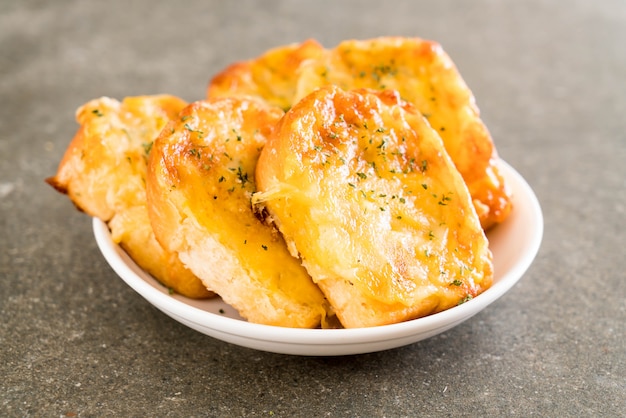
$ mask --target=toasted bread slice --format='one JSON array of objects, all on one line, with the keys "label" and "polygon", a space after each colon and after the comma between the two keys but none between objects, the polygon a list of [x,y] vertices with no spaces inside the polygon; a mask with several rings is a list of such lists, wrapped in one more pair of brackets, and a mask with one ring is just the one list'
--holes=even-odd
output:
[{"label": "toasted bread slice", "polygon": [[346,92],[334,86],[327,86],[305,97],[286,114],[262,151],[256,170],[258,192],[253,197],[253,203],[267,211],[284,236],[292,253],[302,258],[303,264],[330,302],[344,327],[366,327],[400,322],[447,309],[481,293],[492,284],[491,253],[465,183],[446,152],[439,136],[413,106],[400,100],[396,92],[356,91]]},{"label": "toasted bread slice", "polygon": [[291,256],[280,234],[273,228],[262,223],[253,213],[250,201],[251,195],[255,190],[255,169],[258,156],[268,136],[284,112],[279,108],[256,99],[232,98],[219,98],[191,104],[165,128],[153,146],[149,161],[148,198],[150,215],[158,240],[169,250],[178,253],[181,260],[202,279],[206,286],[216,292],[250,322],[289,327],[313,328],[320,325],[327,315],[328,305],[323,295],[297,259]]},{"label": "toasted bread slice", "polygon": [[345,90],[364,88],[398,91],[403,99],[415,105],[441,137],[448,153],[467,184],[482,225],[485,229],[504,220],[510,212],[512,203],[509,189],[500,173],[498,156],[490,134],[481,119],[473,95],[450,58],[438,43],[417,38],[384,37],[368,40],[346,40],[316,59],[303,62],[298,72],[298,86],[294,102],[323,85],[334,84]]},{"label": "toasted bread slice", "polygon": [[251,95],[263,98],[272,104],[287,110],[292,106],[296,92],[297,73],[300,66],[305,61],[316,58],[324,52],[324,48],[314,40],[309,40],[299,44],[292,44],[271,49],[259,57],[248,61],[243,61],[232,64],[217,75],[211,81],[207,89],[207,97],[230,97]]},{"label": "toasted bread slice", "polygon": [[55,176],[45,180],[51,185],[68,196],[79,209],[108,223],[114,241],[122,246],[136,263],[166,286],[183,295],[193,298],[206,298],[213,295],[178,259],[177,255],[164,250],[156,240],[151,227],[146,206],[145,180],[148,154],[153,141],[170,118],[174,117],[187,104],[183,100],[167,95],[130,97],[121,102],[106,97],[90,101],[77,110],[77,119],[80,127],[65,153]]}]

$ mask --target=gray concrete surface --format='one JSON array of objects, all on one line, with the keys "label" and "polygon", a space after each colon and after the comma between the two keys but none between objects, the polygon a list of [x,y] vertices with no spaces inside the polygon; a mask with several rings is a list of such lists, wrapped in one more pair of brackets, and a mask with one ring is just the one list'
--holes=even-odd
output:
[{"label": "gray concrete surface", "polygon": [[[101,2],[95,1],[2,1],[0,11],[0,416],[364,416],[507,416],[612,417],[626,414],[626,71],[626,2],[615,0],[562,2],[554,0],[441,2],[412,1],[215,1],[153,2],[142,0]],[[233,61],[250,58],[271,47],[315,37],[327,47],[347,38],[366,38],[381,35],[421,36],[442,42],[473,90],[502,157],[512,164],[535,189],[545,213],[545,236],[540,252],[525,277],[506,295],[472,319],[439,336],[405,347],[380,353],[334,358],[291,357],[246,349],[206,337],[164,316],[123,283],[106,264],[94,242],[90,220],[42,181],[53,173],[75,130],[74,110],[87,100],[104,95],[115,97],[166,92],[191,100],[202,99],[209,77]]]}]

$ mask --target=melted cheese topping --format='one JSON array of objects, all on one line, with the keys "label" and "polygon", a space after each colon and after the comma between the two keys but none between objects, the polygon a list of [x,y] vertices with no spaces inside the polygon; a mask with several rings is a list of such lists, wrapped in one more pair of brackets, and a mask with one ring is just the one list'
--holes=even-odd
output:
[{"label": "melted cheese topping", "polygon": [[455,165],[462,175],[476,201],[482,225],[486,228],[505,219],[511,210],[511,196],[499,171],[497,154],[492,140],[487,129],[481,120],[472,94],[449,57],[437,43],[413,38],[379,38],[365,41],[344,41],[318,59],[305,62],[300,69],[295,102],[319,87],[331,84],[346,90],[365,88],[380,90],[397,90],[403,99],[415,105],[441,137],[446,149]]},{"label": "melted cheese topping", "polygon": [[499,169],[500,162],[489,132],[481,120],[473,95],[450,58],[438,43],[416,38],[382,37],[368,40],[347,40],[331,49],[325,49],[312,40],[273,49],[254,59],[237,63],[225,69],[211,81],[207,90],[207,97],[255,95],[286,110],[317,88],[328,85],[335,85],[345,90],[363,88],[398,91],[403,99],[414,104],[443,139],[446,150],[468,186],[484,230],[503,221],[511,212],[511,196]]},{"label": "melted cheese topping", "polygon": [[394,93],[344,92],[336,87],[326,87],[306,97],[285,116],[279,130],[263,151],[257,169],[259,192],[255,196],[255,202],[266,206],[275,217],[281,231],[299,252],[308,271],[332,303],[342,324],[347,327],[376,325],[412,318],[451,307],[489,287],[492,279],[491,253],[465,184],[449,158],[438,135],[414,108],[400,101]]},{"label": "melted cheese topping", "polygon": [[252,322],[295,327],[315,327],[325,318],[328,308],[323,295],[296,258],[292,257],[278,231],[259,220],[252,210],[250,199],[255,189],[255,171],[257,159],[268,136],[283,113],[280,109],[255,100],[227,98],[194,103],[184,110],[176,121],[167,126],[153,148],[151,159],[151,176],[148,187],[151,214],[158,236],[171,249],[178,252],[189,268],[201,277],[205,284]]},{"label": "melted cheese topping", "polygon": [[234,63],[212,79],[207,89],[207,97],[237,97],[251,95],[262,97],[270,103],[286,110],[292,106],[296,92],[296,85],[294,81],[301,64],[306,61],[318,57],[323,53],[324,49],[320,44],[313,40],[309,40],[299,44],[292,44],[271,49],[256,59]]}]

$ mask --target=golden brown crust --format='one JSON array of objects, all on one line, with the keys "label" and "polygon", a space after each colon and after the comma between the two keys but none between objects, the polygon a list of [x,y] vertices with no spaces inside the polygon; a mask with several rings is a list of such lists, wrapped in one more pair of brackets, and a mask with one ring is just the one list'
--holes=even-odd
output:
[{"label": "golden brown crust", "polygon": [[207,97],[233,97],[250,95],[264,98],[270,103],[286,110],[293,104],[296,91],[296,79],[298,71],[302,63],[308,60],[313,59],[321,55],[324,49],[320,44],[313,40],[308,40],[299,44],[292,44],[271,49],[256,59],[234,63],[213,78],[207,89]]},{"label": "golden brown crust", "polygon": [[258,190],[252,201],[268,209],[293,252],[300,255],[306,268],[325,294],[345,327],[375,326],[411,319],[449,308],[482,292],[491,285],[493,272],[488,244],[465,184],[446,152],[438,135],[414,107],[400,100],[395,92],[356,91],[345,92],[334,86],[327,86],[305,97],[287,113],[261,153],[256,170]]},{"label": "golden brown crust", "polygon": [[45,180],[58,191],[66,194],[79,209],[108,223],[114,241],[122,246],[138,265],[166,286],[183,295],[195,298],[206,298],[212,295],[192,273],[186,269],[174,254],[164,251],[155,238],[150,225],[146,205],[145,184],[147,156],[152,142],[169,119],[175,116],[187,103],[170,95],[130,97],[121,102],[106,97],[90,101],[77,110],[76,117],[80,127],[67,149],[55,176]]},{"label": "golden brown crust", "polygon": [[290,255],[282,238],[273,228],[262,223],[253,213],[249,198],[255,190],[254,172],[259,153],[284,111],[255,99],[231,98],[217,98],[191,104],[165,128],[155,143],[150,156],[148,187],[148,203],[153,227],[160,242],[168,249],[179,254],[180,259],[201,278],[207,287],[213,290],[251,322],[290,327],[317,327],[326,316],[328,307],[323,295],[296,258]]}]

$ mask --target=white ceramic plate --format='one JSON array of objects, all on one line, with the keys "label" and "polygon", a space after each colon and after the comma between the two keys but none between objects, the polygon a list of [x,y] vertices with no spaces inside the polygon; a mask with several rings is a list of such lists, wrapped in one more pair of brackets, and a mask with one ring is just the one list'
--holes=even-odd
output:
[{"label": "white ceramic plate", "polygon": [[407,345],[441,333],[463,322],[482,310],[505,293],[521,278],[536,256],[543,235],[543,218],[537,198],[527,183],[511,166],[503,164],[503,173],[509,183],[514,195],[514,209],[510,217],[502,224],[489,231],[488,236],[494,260],[495,277],[493,286],[475,298],[463,304],[437,314],[397,324],[362,329],[295,329],[249,323],[240,317],[234,309],[218,298],[200,301],[169,294],[168,290],[137,266],[123,250],[113,243],[107,226],[98,219],[93,219],[93,229],[97,243],[105,258],[117,274],[132,288],[157,308],[177,321],[211,337],[242,346],[265,351],[296,355],[319,356],[347,355],[379,351]]}]

